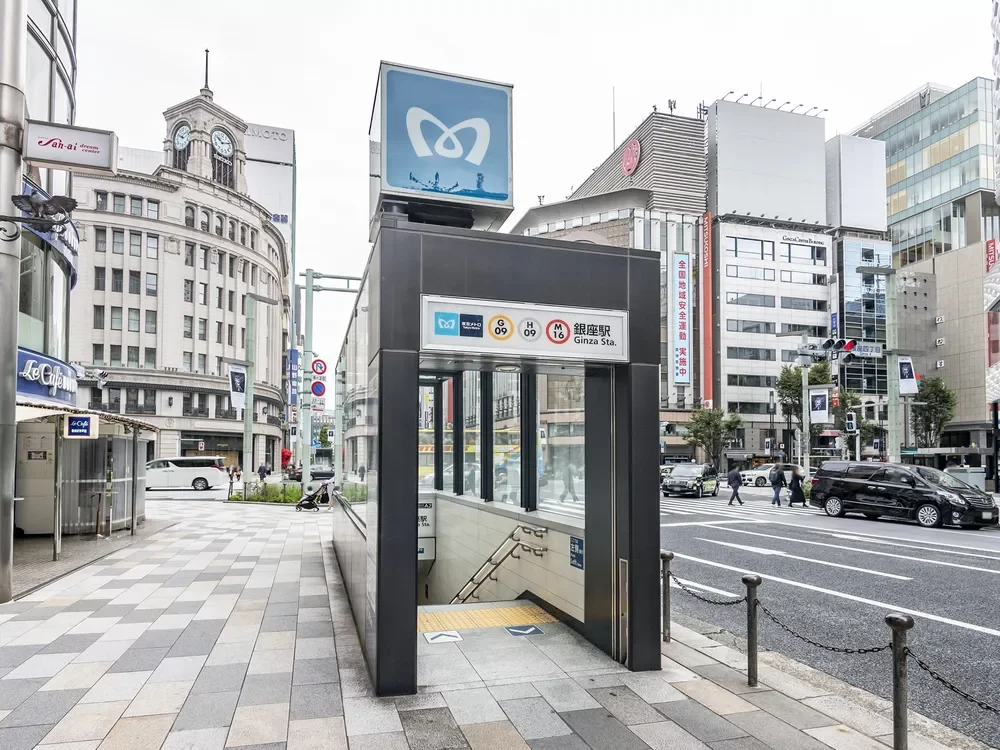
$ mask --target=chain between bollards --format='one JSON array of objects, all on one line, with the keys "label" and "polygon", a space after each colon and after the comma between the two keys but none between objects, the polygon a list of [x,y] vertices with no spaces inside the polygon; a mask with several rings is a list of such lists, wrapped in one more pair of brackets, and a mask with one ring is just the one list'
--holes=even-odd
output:
[{"label": "chain between bollards", "polygon": [[663,622],[662,631],[664,642],[670,642],[671,638],[670,625],[671,597],[670,574],[670,563],[674,556],[672,552],[661,550],[660,557],[661,561],[662,583],[662,618]]},{"label": "chain between bollards", "polygon": [[758,687],[758,638],[757,615],[757,589],[763,581],[759,575],[745,575],[741,578],[747,590],[746,600],[747,606],[747,679],[748,687]]},{"label": "chain between bollards", "polygon": [[885,617],[885,621],[892,631],[892,669],[893,691],[893,750],[908,750],[908,696],[907,673],[907,631],[914,627],[914,621],[911,616],[903,614],[891,614]]}]

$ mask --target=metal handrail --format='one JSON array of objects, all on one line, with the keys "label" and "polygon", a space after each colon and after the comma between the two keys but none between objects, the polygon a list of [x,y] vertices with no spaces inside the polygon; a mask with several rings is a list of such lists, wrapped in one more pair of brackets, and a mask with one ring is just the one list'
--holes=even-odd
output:
[{"label": "metal handrail", "polygon": [[497,581],[493,574],[497,569],[508,557],[521,558],[513,553],[519,550],[528,552],[537,557],[542,557],[548,549],[514,537],[519,531],[541,539],[548,532],[546,528],[533,526],[525,524],[519,524],[514,528],[452,599],[450,604],[464,603],[470,598],[479,598],[476,594],[480,587],[489,580]]}]

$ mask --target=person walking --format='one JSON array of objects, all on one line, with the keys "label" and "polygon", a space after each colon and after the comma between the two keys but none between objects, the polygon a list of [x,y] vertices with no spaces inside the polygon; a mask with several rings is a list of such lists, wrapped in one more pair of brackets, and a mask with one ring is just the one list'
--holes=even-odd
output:
[{"label": "person walking", "polygon": [[734,467],[727,475],[727,482],[732,491],[732,492],[728,505],[732,505],[735,499],[742,507],[743,503],[739,495],[739,490],[742,485],[742,478],[741,473],[738,467]]},{"label": "person walking", "polygon": [[801,503],[802,507],[806,507],[806,500],[802,485],[804,480],[804,476],[800,467],[794,466],[792,473],[791,481],[789,485],[790,492],[789,507],[793,506],[797,502]]},{"label": "person walking", "polygon": [[258,466],[257,473],[262,483],[263,483],[267,474],[267,469],[263,461],[259,467]]},{"label": "person walking", "polygon": [[566,460],[563,478],[564,488],[559,500],[560,503],[564,502],[568,494],[572,496],[574,502],[579,502],[579,499],[575,492],[575,467],[570,460]]},{"label": "person walking", "polygon": [[770,481],[773,492],[772,505],[776,505],[780,507],[780,497],[781,489],[787,486],[783,470],[780,465],[776,465],[772,470],[770,476]]}]

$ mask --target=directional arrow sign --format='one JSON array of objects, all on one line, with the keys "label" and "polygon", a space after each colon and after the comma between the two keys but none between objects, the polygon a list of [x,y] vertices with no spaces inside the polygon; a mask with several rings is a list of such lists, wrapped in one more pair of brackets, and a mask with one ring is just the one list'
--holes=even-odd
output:
[{"label": "directional arrow sign", "polygon": [[525,626],[505,626],[505,630],[511,635],[516,637],[536,635],[544,634],[542,630],[536,626],[532,625],[527,625]]},{"label": "directional arrow sign", "polygon": [[463,641],[463,639],[457,631],[439,631],[437,632],[430,632],[424,633],[426,641],[430,643],[442,643]]}]

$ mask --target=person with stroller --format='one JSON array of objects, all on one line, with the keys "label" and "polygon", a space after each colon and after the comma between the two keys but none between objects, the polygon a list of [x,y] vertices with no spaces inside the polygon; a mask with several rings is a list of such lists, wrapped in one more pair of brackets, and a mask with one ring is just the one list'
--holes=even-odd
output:
[{"label": "person with stroller", "polygon": [[770,474],[769,478],[773,493],[771,504],[780,506],[781,489],[787,486],[787,484],[782,467],[779,465],[775,465]]},{"label": "person with stroller", "polygon": [[793,506],[797,502],[801,503],[802,507],[806,507],[806,500],[803,488],[803,482],[805,478],[802,469],[798,466],[793,467],[791,481],[789,485],[790,492],[789,507]]}]

